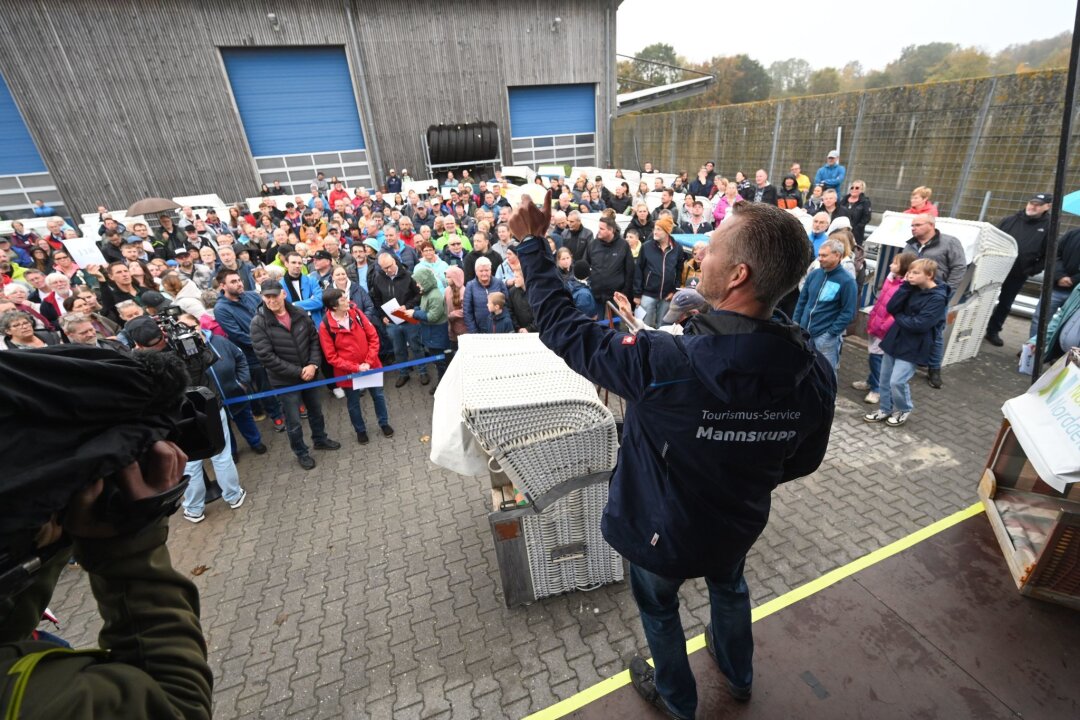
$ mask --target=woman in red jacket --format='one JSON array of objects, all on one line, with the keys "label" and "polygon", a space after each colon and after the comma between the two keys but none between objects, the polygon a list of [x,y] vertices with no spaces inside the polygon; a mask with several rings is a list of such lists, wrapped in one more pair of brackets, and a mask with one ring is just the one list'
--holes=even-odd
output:
[{"label": "woman in red jacket", "polygon": [[[335,375],[340,376],[380,368],[378,332],[374,326],[339,288],[325,290],[322,297],[326,314],[319,330],[320,343],[326,360],[334,369]],[[348,413],[360,444],[367,444],[369,440],[360,405],[360,399],[364,390],[353,389],[352,380],[337,383],[345,392]],[[369,387],[378,422],[384,436],[389,437],[395,433],[389,423],[385,398],[382,387]]]}]

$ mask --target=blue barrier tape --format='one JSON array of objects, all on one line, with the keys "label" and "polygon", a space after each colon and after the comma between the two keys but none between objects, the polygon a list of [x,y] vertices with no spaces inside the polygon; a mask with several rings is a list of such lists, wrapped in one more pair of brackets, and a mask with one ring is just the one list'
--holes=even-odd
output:
[{"label": "blue barrier tape", "polygon": [[389,372],[419,365],[423,365],[445,359],[444,353],[439,355],[422,358],[353,374],[326,379],[318,380],[278,389],[230,398],[226,399],[223,404],[227,406],[251,401],[327,385],[349,380],[359,377]]}]

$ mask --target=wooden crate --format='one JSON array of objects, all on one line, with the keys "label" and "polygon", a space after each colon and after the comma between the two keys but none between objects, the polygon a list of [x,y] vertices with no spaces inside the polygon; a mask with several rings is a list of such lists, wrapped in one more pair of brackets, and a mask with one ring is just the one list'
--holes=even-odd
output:
[{"label": "wooden crate", "polygon": [[[1069,486],[1066,493],[1059,492],[1042,482],[1028,460],[1008,421],[1002,422],[977,491],[1020,594],[1080,609],[1080,482]],[[1029,533],[1017,530],[1015,508],[1032,508],[1041,526]]]}]

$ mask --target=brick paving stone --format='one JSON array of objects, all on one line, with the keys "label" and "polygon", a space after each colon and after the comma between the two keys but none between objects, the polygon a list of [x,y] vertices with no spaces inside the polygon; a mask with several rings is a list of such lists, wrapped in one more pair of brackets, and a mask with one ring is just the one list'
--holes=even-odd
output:
[{"label": "brick paving stone", "polygon": [[[169,551],[181,573],[203,564],[211,569],[193,580],[202,593],[202,616],[215,678],[215,710],[217,717],[415,718],[504,718],[532,713],[624,668],[633,654],[648,651],[627,582],[546,600],[523,608],[505,609],[486,516],[489,499],[486,478],[459,477],[428,462],[431,398],[424,387],[412,383],[386,392],[396,436],[389,440],[374,435],[369,446],[353,444],[343,402],[325,397],[328,433],[345,445],[338,453],[318,453],[319,468],[306,474],[297,466],[284,437],[263,429],[271,452],[259,457],[242,448],[238,468],[250,498],[239,511],[212,502],[205,522],[195,526],[173,518]],[[978,358],[944,369],[944,389],[931,390],[920,372],[911,381],[916,410],[902,429],[865,425],[860,416],[871,409],[849,383],[866,375],[866,353],[855,341],[846,344],[839,374],[839,393],[830,448],[818,473],[777,489],[770,523],[747,559],[746,576],[754,604],[763,603],[976,501],[976,482],[998,424],[1002,401],[1023,391],[1028,382],[1015,371],[1015,353],[1028,323],[1010,318],[1004,333],[1005,348],[984,346]],[[101,623],[83,571],[69,568],[63,572],[51,605],[62,621],[61,634],[78,647],[94,645]],[[701,632],[710,615],[703,581],[683,585],[681,613],[688,635]]]}]

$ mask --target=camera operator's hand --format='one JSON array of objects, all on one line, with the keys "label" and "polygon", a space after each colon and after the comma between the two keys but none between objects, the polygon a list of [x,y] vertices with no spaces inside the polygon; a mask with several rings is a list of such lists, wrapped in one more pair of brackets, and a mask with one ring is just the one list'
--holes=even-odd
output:
[{"label": "camera operator's hand", "polygon": [[[168,441],[157,441],[145,454],[141,463],[132,463],[116,473],[115,480],[120,489],[132,502],[160,494],[176,486],[182,480],[188,457],[176,444]],[[99,479],[74,496],[63,520],[64,529],[75,537],[111,537],[119,534],[115,527],[97,517],[94,511],[94,505],[103,490],[104,481]]]},{"label": "camera operator's hand", "polygon": [[307,365],[302,369],[301,374],[301,379],[306,382],[310,381],[314,378],[318,368],[316,365]]},{"label": "camera operator's hand", "polygon": [[523,194],[519,207],[513,212],[508,221],[508,226],[513,237],[520,241],[524,240],[527,236],[544,237],[550,225],[552,196],[550,189],[545,195],[542,209],[536,206],[528,194]]}]

